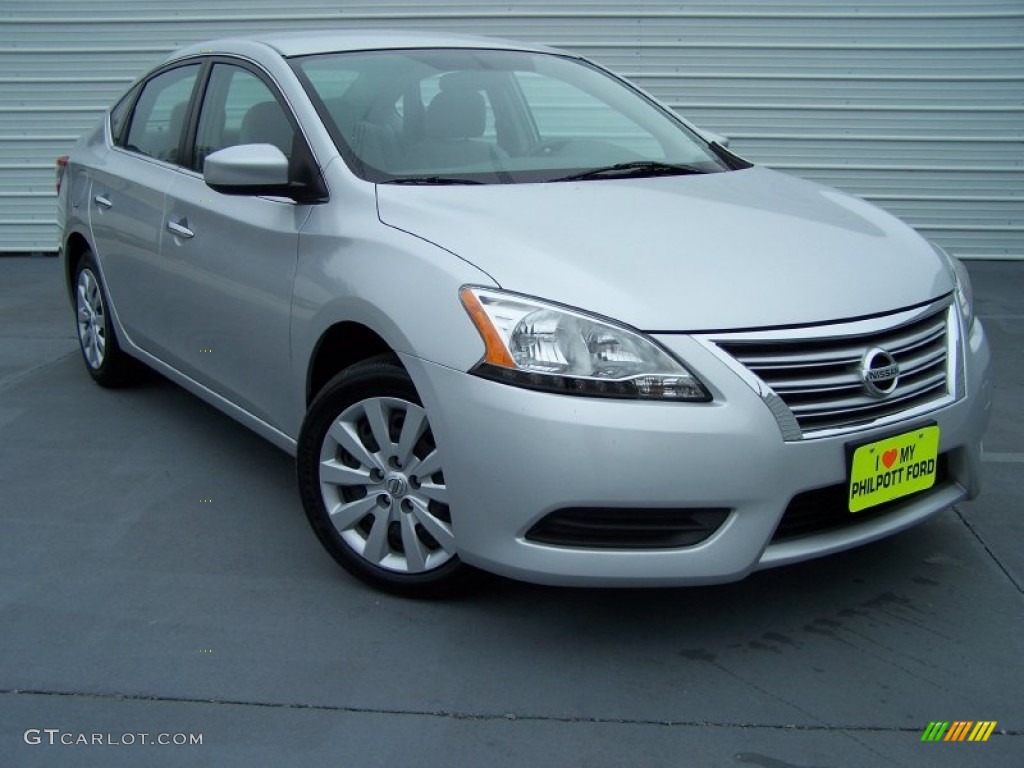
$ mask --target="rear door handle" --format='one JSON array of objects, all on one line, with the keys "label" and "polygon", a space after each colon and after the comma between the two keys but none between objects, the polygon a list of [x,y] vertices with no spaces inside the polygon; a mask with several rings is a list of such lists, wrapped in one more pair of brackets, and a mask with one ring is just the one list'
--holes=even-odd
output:
[{"label": "rear door handle", "polygon": [[167,229],[177,237],[188,239],[194,237],[194,232],[183,224],[168,219],[167,225]]},{"label": "rear door handle", "polygon": [[94,196],[94,202],[98,205],[104,208],[108,209],[112,207],[112,203],[110,199],[102,195],[98,194]]}]

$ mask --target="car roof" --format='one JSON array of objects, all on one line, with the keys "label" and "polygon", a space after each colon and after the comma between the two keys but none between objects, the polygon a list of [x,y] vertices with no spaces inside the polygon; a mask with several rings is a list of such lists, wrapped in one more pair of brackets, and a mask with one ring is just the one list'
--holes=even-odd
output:
[{"label": "car roof", "polygon": [[203,53],[222,53],[251,54],[256,47],[268,47],[285,57],[336,52],[420,48],[467,48],[566,53],[555,49],[496,38],[430,31],[364,29],[340,29],[302,32],[275,32],[217,39],[193,44],[177,50],[167,60]]}]

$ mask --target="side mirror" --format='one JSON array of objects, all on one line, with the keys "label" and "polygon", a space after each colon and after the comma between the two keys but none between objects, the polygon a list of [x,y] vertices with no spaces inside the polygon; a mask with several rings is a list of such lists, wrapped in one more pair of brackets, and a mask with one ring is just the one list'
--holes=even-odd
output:
[{"label": "side mirror", "polygon": [[215,191],[231,195],[296,197],[296,192],[306,186],[289,182],[289,161],[279,148],[269,144],[247,144],[228,147],[214,152],[205,157],[203,175],[205,183]]}]

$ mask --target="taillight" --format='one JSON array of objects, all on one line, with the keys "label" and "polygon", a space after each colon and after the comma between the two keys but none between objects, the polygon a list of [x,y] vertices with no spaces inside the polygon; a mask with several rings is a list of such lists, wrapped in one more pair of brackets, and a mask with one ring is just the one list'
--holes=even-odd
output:
[{"label": "taillight", "polygon": [[55,183],[57,193],[60,194],[61,185],[66,167],[69,159],[68,155],[62,155],[57,157],[55,163],[55,174],[56,178]]}]

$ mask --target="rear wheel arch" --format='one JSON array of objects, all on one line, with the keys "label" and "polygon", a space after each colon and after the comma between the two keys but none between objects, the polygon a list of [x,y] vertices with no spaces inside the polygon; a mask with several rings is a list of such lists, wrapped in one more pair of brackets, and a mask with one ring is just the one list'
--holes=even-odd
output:
[{"label": "rear wheel arch", "polygon": [[75,266],[71,285],[72,301],[75,311],[80,350],[88,372],[95,382],[105,387],[118,387],[133,383],[140,379],[145,369],[143,365],[123,352],[118,340],[110,310],[109,298],[95,256],[87,246],[74,260]]},{"label": "rear wheel arch", "polygon": [[65,283],[67,287],[69,298],[74,302],[75,281],[81,260],[92,251],[86,238],[80,232],[72,232],[66,240],[65,249],[66,256],[65,261]]}]

